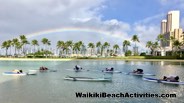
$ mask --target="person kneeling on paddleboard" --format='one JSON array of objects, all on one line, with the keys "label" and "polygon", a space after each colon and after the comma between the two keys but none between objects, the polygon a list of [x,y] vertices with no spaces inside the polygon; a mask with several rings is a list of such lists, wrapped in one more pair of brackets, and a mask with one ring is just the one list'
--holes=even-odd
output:
[{"label": "person kneeling on paddleboard", "polygon": [[168,77],[164,76],[163,79],[165,81],[175,82],[179,82],[179,76],[174,76],[176,77],[172,76]]}]

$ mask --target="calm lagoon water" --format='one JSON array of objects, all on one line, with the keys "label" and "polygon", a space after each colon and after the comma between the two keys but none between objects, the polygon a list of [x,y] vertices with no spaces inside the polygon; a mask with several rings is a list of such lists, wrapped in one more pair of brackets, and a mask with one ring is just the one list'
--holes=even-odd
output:
[{"label": "calm lagoon water", "polygon": [[[71,81],[67,81],[62,79],[67,75],[74,76],[102,77],[105,75],[101,72],[96,72],[108,67],[113,67],[117,70],[125,72],[131,71],[137,68],[143,68],[145,73],[151,73],[156,74],[155,78],[160,78],[166,75],[179,75],[181,80],[184,81],[184,62],[163,62],[165,61],[157,62],[122,61],[116,60],[109,61],[97,60],[77,60],[73,61],[0,61],[0,74],[6,71],[10,71],[14,69],[22,69],[23,71],[27,71],[30,69],[37,69],[41,66],[45,66],[51,69],[57,70],[57,72],[46,72],[38,73],[38,75],[32,76],[24,76],[20,77],[16,76],[6,76],[0,75],[0,103],[120,103],[144,103],[142,102],[149,103],[182,103],[184,100],[184,85],[172,85],[143,81],[141,77],[121,74],[104,74],[108,77],[112,77],[113,81],[111,82],[93,82]],[[167,93],[174,93],[178,96],[175,98],[76,98],[75,92],[81,92],[85,93],[88,92],[92,92],[121,93],[119,92],[126,93],[124,92],[133,93],[154,93],[158,94]],[[85,72],[79,72],[77,73],[66,69],[71,69],[77,64],[91,71]]]}]

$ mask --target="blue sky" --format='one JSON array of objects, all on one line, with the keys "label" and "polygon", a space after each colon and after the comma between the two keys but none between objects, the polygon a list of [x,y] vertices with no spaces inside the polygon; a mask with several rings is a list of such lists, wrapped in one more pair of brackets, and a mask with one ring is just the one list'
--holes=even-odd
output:
[{"label": "blue sky", "polygon": [[131,24],[135,22],[151,16],[156,15],[161,11],[157,8],[160,8],[160,4],[155,0],[125,0],[127,1],[123,0],[112,0],[107,2],[107,7],[103,12],[102,10],[103,18],[104,19],[111,19],[116,18],[118,20],[127,22]]},{"label": "blue sky", "polygon": [[[152,17],[152,16],[164,13],[166,14],[168,11],[173,10],[181,10],[181,16],[183,16],[183,12],[182,14],[183,9],[179,4],[181,3],[176,1],[181,1],[179,0],[108,0],[106,3],[106,8],[102,10],[103,20],[110,19],[114,19],[114,18],[120,21],[128,22],[128,23],[132,24],[136,22],[144,19],[148,17]],[[161,18],[159,19],[165,18],[165,15]]]},{"label": "blue sky", "polygon": [[[141,48],[145,47],[146,42],[149,40],[155,41],[155,39],[160,32],[160,21],[165,18],[168,11],[173,10],[180,10],[180,25],[183,29],[184,25],[184,16],[183,12],[184,8],[184,0],[41,0],[37,1],[33,0],[17,0],[19,1],[11,0],[0,0],[0,43],[5,40],[12,39],[21,35],[29,35],[37,32],[42,33],[39,31],[46,31],[51,29],[76,28],[80,29],[76,32],[72,32],[69,30],[64,32],[58,33],[55,32],[47,34],[43,34],[40,38],[45,37],[49,37],[50,41],[65,40],[63,41],[70,40],[78,41],[76,40],[94,41],[98,38],[101,38],[103,34],[106,36],[104,41],[108,41],[113,44],[117,44],[122,45],[123,40],[131,40],[132,34],[137,34],[141,42],[137,44]],[[84,32],[84,28],[92,29],[95,32]],[[37,38],[36,34],[35,36],[29,39]],[[102,33],[97,31],[102,31],[107,34]],[[58,38],[54,38],[55,35]]]}]

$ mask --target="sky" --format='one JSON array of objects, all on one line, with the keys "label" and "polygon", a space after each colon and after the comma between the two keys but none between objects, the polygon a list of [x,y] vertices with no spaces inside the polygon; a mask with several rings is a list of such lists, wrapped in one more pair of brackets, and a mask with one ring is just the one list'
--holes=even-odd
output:
[{"label": "sky", "polygon": [[54,46],[59,39],[64,41],[69,40],[77,41],[81,40],[85,42],[85,43],[92,42],[102,41],[103,42],[107,41],[113,44],[117,44],[122,45],[123,40],[131,40],[133,34],[137,34],[139,38],[140,42],[138,45],[142,50],[145,49],[146,42],[150,40],[154,42],[156,38],[160,31],[160,21],[166,18],[167,11],[174,10],[180,10],[180,27],[184,29],[184,0],[0,0],[0,43],[6,40],[10,40],[19,36],[20,35],[26,35],[29,40],[36,39],[40,40],[45,37],[49,39]]}]

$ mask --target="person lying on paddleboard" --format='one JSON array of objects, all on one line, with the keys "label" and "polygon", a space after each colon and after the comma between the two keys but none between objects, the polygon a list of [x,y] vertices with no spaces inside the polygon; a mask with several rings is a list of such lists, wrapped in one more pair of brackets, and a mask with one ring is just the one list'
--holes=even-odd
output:
[{"label": "person lying on paddleboard", "polygon": [[133,73],[140,74],[143,74],[143,70],[141,69],[136,69],[138,70],[133,70],[132,74]]},{"label": "person lying on paddleboard", "polygon": [[40,70],[48,70],[48,68],[46,67],[42,67],[44,66],[40,67],[39,71]]},{"label": "person lying on paddleboard", "polygon": [[74,69],[75,70],[77,71],[82,70],[82,67],[81,67],[77,65],[76,65]]},{"label": "person lying on paddleboard", "polygon": [[114,69],[112,66],[110,69],[106,68],[106,71],[113,71]]},{"label": "person lying on paddleboard", "polygon": [[164,76],[162,80],[166,81],[175,82],[179,82],[179,76],[168,76],[170,77]]},{"label": "person lying on paddleboard", "polygon": [[11,72],[17,73],[20,74],[18,73],[23,73],[23,71],[22,70],[18,70],[16,69]]}]

